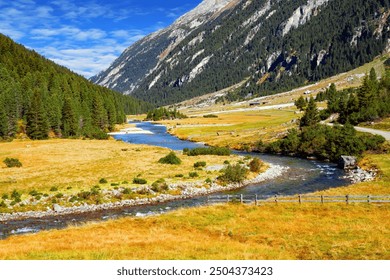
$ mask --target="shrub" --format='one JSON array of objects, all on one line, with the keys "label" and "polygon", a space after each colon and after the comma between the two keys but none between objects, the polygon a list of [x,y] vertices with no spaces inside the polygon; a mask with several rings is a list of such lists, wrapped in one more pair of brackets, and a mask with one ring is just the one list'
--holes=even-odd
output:
[{"label": "shrub", "polygon": [[193,178],[198,177],[199,177],[199,174],[196,172],[190,172],[189,175],[189,177]]},{"label": "shrub", "polygon": [[59,199],[63,197],[63,194],[62,193],[58,193],[54,196]]},{"label": "shrub", "polygon": [[182,174],[176,174],[175,177],[180,178],[185,176]]},{"label": "shrub", "polygon": [[178,165],[182,162],[180,158],[178,158],[174,152],[170,152],[168,155],[160,159],[159,160],[158,162],[163,164],[167,164]]},{"label": "shrub", "polygon": [[162,178],[160,179],[159,179],[152,184],[152,190],[156,192],[160,192],[168,190],[168,186],[164,179]]},{"label": "shrub", "polygon": [[132,192],[130,188],[125,188],[122,193],[125,194],[131,194]]},{"label": "shrub", "polygon": [[11,199],[15,200],[15,201],[19,200],[20,202],[21,195],[17,190],[13,190],[13,192],[11,194]]},{"label": "shrub", "polygon": [[122,184],[129,184],[129,182],[127,181],[123,181]]},{"label": "shrub", "polygon": [[35,197],[36,196],[40,194],[35,190],[33,190],[29,192],[30,195]]},{"label": "shrub", "polygon": [[229,165],[225,168],[222,170],[223,174],[217,178],[226,183],[234,182],[235,183],[239,183],[243,181],[245,179],[248,172],[247,168],[239,164],[235,164],[237,165]]},{"label": "shrub", "polygon": [[7,200],[9,198],[8,194],[3,194],[2,197],[3,200]]},{"label": "shrub", "polygon": [[69,199],[69,203],[70,201],[72,203],[77,201],[79,199],[75,196],[73,196]]},{"label": "shrub", "polygon": [[145,179],[141,178],[134,178],[133,180],[133,184],[146,184],[147,182]]},{"label": "shrub", "polygon": [[100,192],[101,188],[100,187],[96,185],[97,186],[93,186],[91,189],[91,195],[98,195]]},{"label": "shrub", "polygon": [[259,172],[262,166],[263,166],[263,162],[259,159],[258,158],[254,158],[249,164],[250,171],[253,172]]},{"label": "shrub", "polygon": [[227,159],[226,161],[225,159],[224,164],[230,164],[230,163]]},{"label": "shrub", "polygon": [[83,191],[81,192],[80,192],[77,194],[78,198],[82,200],[86,200],[86,199],[90,198],[91,194],[91,192],[87,191]]},{"label": "shrub", "polygon": [[3,200],[0,204],[0,208],[4,208],[8,206],[6,204]]},{"label": "shrub", "polygon": [[193,167],[194,165],[194,168],[202,167],[205,167],[206,166],[206,162],[203,161],[199,162],[194,163]]},{"label": "shrub", "polygon": [[19,168],[22,167],[22,163],[18,160],[20,159],[14,158],[9,158],[7,157],[3,162],[5,163],[8,168],[17,167]]},{"label": "shrub", "polygon": [[119,186],[119,183],[111,183],[111,186]]},{"label": "shrub", "polygon": [[206,114],[208,115],[203,115],[204,118],[218,118],[218,116],[214,114]]},{"label": "shrub", "polygon": [[53,187],[50,188],[50,191],[53,192],[58,191],[58,188],[53,186]]},{"label": "shrub", "polygon": [[205,183],[210,184],[212,183],[212,180],[209,178],[208,177],[205,181]]},{"label": "shrub", "polygon": [[231,155],[231,150],[227,148],[223,147],[199,147],[201,148],[196,148],[189,150],[184,154],[187,154],[189,156],[208,155],[228,156]]},{"label": "shrub", "polygon": [[100,184],[105,184],[109,182],[105,179],[105,178],[101,178],[99,181]]}]

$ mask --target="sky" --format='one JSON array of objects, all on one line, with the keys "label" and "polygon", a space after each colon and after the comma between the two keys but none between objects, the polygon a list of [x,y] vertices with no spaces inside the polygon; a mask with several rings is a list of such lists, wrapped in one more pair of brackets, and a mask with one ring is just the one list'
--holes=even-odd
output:
[{"label": "sky", "polygon": [[173,0],[161,1],[153,0],[89,0],[85,1],[69,0],[0,0],[0,33],[8,36],[15,41],[68,68],[88,78],[104,70],[129,46],[143,37],[153,32],[168,26],[179,17],[192,9],[202,2],[201,0]]}]

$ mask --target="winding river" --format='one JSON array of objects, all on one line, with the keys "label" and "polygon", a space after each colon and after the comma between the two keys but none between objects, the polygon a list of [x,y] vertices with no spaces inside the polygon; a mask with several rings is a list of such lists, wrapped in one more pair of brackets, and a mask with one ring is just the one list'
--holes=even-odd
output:
[{"label": "winding river", "polygon": [[[312,161],[289,157],[251,153],[237,152],[238,154],[259,157],[263,160],[270,163],[290,167],[282,176],[275,179],[251,185],[239,190],[228,193],[256,194],[261,195],[284,195],[303,194],[346,185],[350,182],[343,178],[344,172],[337,168],[335,164],[316,161]],[[207,203],[206,197],[197,197],[190,199],[163,203],[155,205],[149,205],[133,207],[125,207],[120,209],[108,210],[82,214],[51,217],[42,219],[36,218],[0,223],[0,239],[13,235],[37,232],[43,230],[64,228],[70,225],[76,225],[91,221],[98,221],[117,218],[127,216],[145,216],[158,214],[184,207],[194,207],[203,205]],[[177,138],[167,133],[165,126],[157,125],[147,122],[136,123],[137,127],[153,134],[128,134],[116,135],[115,138],[129,143],[140,144],[145,144],[165,147],[174,150],[181,150],[184,148],[193,148],[203,146],[203,144],[180,140]]]}]

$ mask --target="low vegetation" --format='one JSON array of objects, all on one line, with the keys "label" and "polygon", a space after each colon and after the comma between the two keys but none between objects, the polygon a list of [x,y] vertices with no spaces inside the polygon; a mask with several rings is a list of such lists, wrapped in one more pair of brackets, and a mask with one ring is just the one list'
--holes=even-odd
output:
[{"label": "low vegetation", "polygon": [[188,149],[184,149],[183,152],[186,155],[191,156],[208,155],[227,156],[231,155],[231,150],[227,148],[223,147],[198,147],[200,148]]},{"label": "low vegetation", "polygon": [[[78,206],[84,204],[97,204],[120,201],[126,199],[149,198],[164,193],[179,195],[183,189],[167,189],[170,184],[198,182],[200,186],[205,185],[205,180],[209,178],[213,181],[221,174],[217,171],[210,171],[202,168],[206,162],[210,165],[220,165],[227,160],[233,163],[238,162],[242,158],[236,155],[224,156],[204,155],[188,157],[171,152],[167,149],[140,145],[133,145],[119,141],[75,140],[64,139],[55,139],[39,141],[25,141],[17,140],[0,143],[0,155],[4,158],[16,158],[23,162],[23,168],[5,168],[5,163],[0,174],[0,213],[19,212],[51,209],[54,203],[64,207]],[[168,157],[167,162],[175,162],[178,158],[182,163],[170,169],[164,164],[158,163],[159,159]],[[199,166],[194,171],[194,165]]]},{"label": "low vegetation", "polygon": [[22,167],[22,163],[18,160],[20,159],[14,158],[7,158],[3,161],[5,165],[9,168],[17,167],[19,167],[17,168]]},{"label": "low vegetation", "polygon": [[217,260],[250,259],[254,260],[267,259],[332,260],[349,259],[390,259],[390,210],[389,206],[330,204],[320,205],[305,204],[298,206],[294,204],[273,205],[269,204],[258,207],[234,204],[178,210],[164,215],[144,218],[127,218],[100,223],[94,223],[81,227],[58,230],[23,236],[14,236],[0,242],[0,259],[107,259],[177,259],[181,260],[190,259]]},{"label": "low vegetation", "polygon": [[162,164],[180,165],[182,162],[182,160],[172,151],[166,156],[162,158],[160,158],[158,162]]},{"label": "low vegetation", "polygon": [[187,116],[180,112],[176,110],[176,108],[172,110],[167,109],[163,107],[161,107],[148,112],[145,120],[150,121],[170,120],[187,118]]}]

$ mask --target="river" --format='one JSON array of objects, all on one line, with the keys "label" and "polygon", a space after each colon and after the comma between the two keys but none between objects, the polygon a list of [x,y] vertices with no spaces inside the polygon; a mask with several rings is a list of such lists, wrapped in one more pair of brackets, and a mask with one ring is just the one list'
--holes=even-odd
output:
[{"label": "river", "polygon": [[[238,154],[259,157],[263,160],[270,163],[290,167],[282,176],[275,179],[256,184],[250,185],[242,189],[228,193],[236,194],[283,195],[303,194],[346,185],[350,182],[343,178],[345,172],[337,168],[335,164],[316,161],[312,161],[296,158],[253,153],[237,152]],[[149,205],[102,211],[84,214],[39,218],[33,218],[17,221],[13,221],[5,222],[0,224],[0,238],[5,238],[12,235],[40,232],[41,230],[58,229],[64,228],[70,225],[76,225],[91,221],[98,221],[112,219],[127,216],[141,216],[154,215],[180,208],[187,207],[195,207],[207,204],[206,197],[197,197],[190,199],[163,203],[155,205]],[[136,123],[137,127],[152,133],[153,134],[132,134],[116,135],[115,138],[129,143],[151,145],[165,147],[174,150],[181,150],[184,148],[193,148],[203,146],[203,144],[186,141],[181,140],[167,133],[165,126],[157,125],[147,122]]]}]

